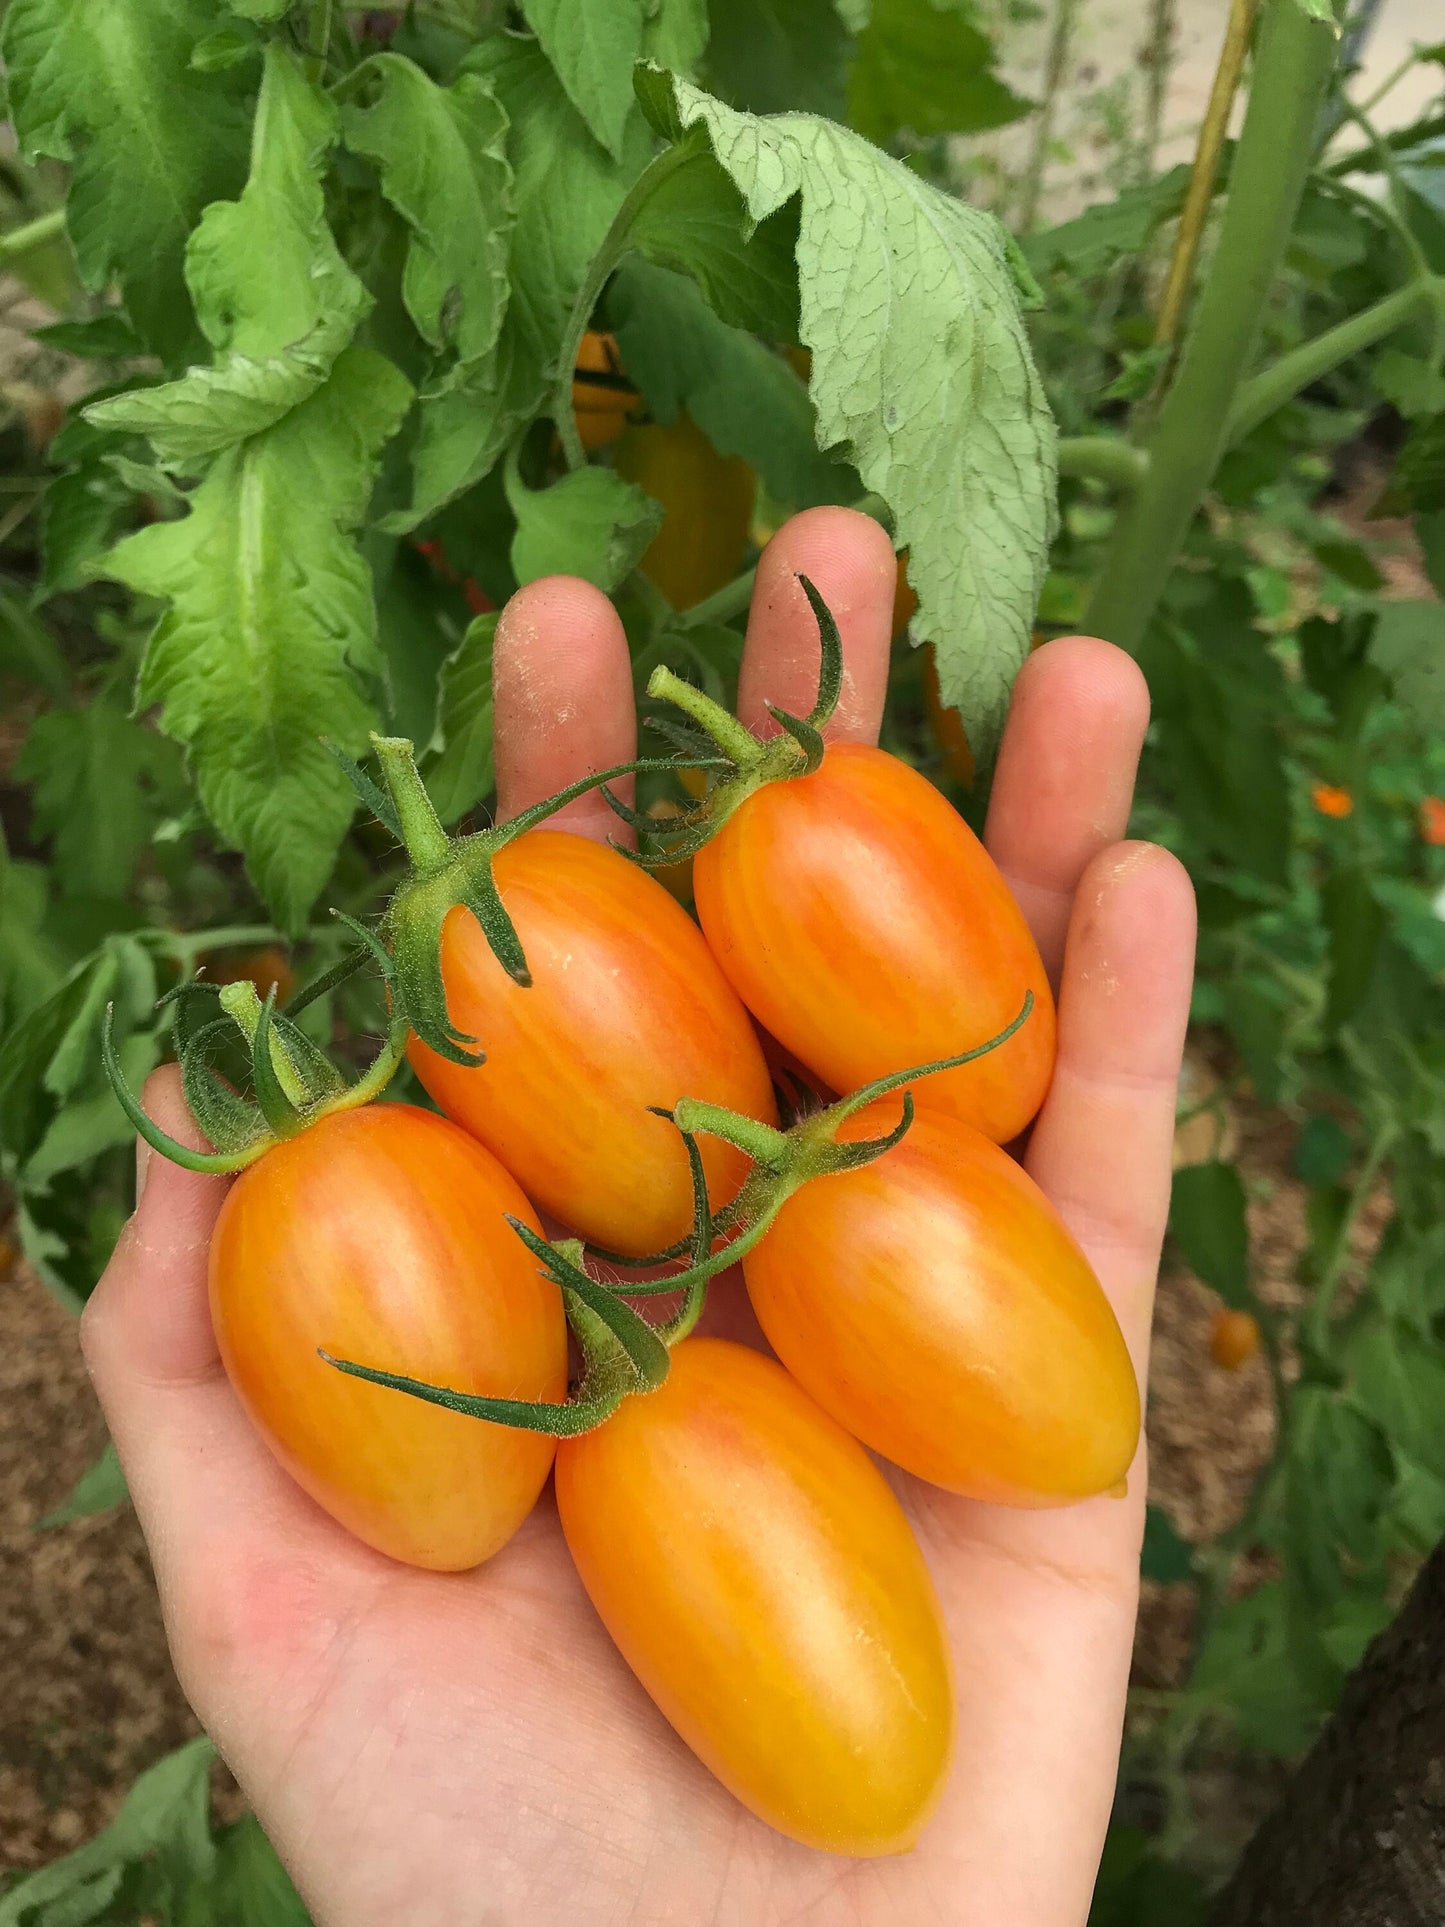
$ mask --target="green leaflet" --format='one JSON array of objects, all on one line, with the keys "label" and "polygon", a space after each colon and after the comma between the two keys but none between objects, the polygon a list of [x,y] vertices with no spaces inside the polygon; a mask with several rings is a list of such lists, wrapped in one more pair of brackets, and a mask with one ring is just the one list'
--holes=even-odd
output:
[{"label": "green leaflet", "polygon": [[378,669],[370,572],[348,533],[361,520],[378,453],[405,413],[412,391],[397,369],[371,350],[346,349],[325,386],[265,434],[222,454],[192,497],[187,517],[141,530],[109,553],[104,572],[135,590],[170,603],[151,638],[141,676],[140,701],[163,703],[162,728],[189,747],[202,802],[224,838],[243,852],[257,888],[285,929],[297,929],[325,881],[354,806],[347,780],[317,739],[324,735],[355,751],[363,747],[374,715],[357,684],[357,674]]},{"label": "green leaflet", "polygon": [[804,110],[842,121],[846,116],[847,71],[853,44],[842,8],[830,0],[710,0],[711,31],[704,74],[710,90],[736,107],[759,115]]},{"label": "green leaflet", "polygon": [[490,792],[494,781],[492,745],[492,657],[497,615],[489,612],[474,619],[459,646],[444,662],[439,679],[436,721],[424,774],[428,792],[443,825],[452,825]]},{"label": "green leaflet", "polygon": [[737,113],[679,80],[672,85],[682,125],[705,127],[716,156],[760,222],[800,195],[801,225],[797,248],[802,338],[813,353],[811,389],[823,445],[845,450],[867,486],[890,502],[898,542],[911,548],[910,576],[921,603],[915,631],[935,646],[944,701],[961,709],[971,739],[986,750],[997,736],[1014,674],[1025,655],[1055,519],[1056,441],[1052,418],[1025,338],[1005,233],[993,218],[949,199],[847,130],[796,113],[764,121]]},{"label": "green leaflet", "polygon": [[615,161],[622,158],[625,129],[634,108],[632,69],[643,50],[644,0],[520,0],[520,8],[574,107],[594,137]]},{"label": "green leaflet", "polygon": [[1397,699],[1413,714],[1423,728],[1434,733],[1445,729],[1445,610],[1439,602],[1401,601],[1381,605],[1370,646],[1370,658],[1392,679]]},{"label": "green leaflet", "polygon": [[216,1750],[203,1735],[165,1756],[134,1783],[113,1823],[93,1840],[54,1863],[27,1875],[0,1900],[0,1927],[21,1927],[35,1918],[37,1909],[56,1901],[68,1903],[63,1915],[57,1910],[54,1917],[78,1922],[99,1919],[128,1865],[152,1854],[160,1856],[173,1888],[182,1892],[210,1881],[216,1858],[209,1827],[209,1770]]},{"label": "green leaflet", "polygon": [[860,36],[848,83],[848,120],[867,139],[883,144],[905,129],[922,136],[985,130],[1007,124],[1029,112],[1032,104],[1013,93],[994,71],[995,53],[992,41],[979,25],[971,0],[873,0],[870,23]]},{"label": "green leaflet", "polygon": [[507,495],[518,523],[511,547],[512,566],[519,585],[553,572],[579,575],[610,594],[637,565],[662,521],[663,509],[645,490],[603,466],[584,466],[541,490],[528,490],[514,477],[508,464]]},{"label": "green leaflet", "polygon": [[215,24],[211,0],[11,0],[4,22],[3,47],[11,110],[23,152],[71,162],[72,176],[66,211],[67,230],[86,286],[98,290],[119,278],[130,317],[151,348],[170,362],[185,356],[195,341],[195,328],[181,272],[187,238],[206,205],[235,192],[244,173],[249,90],[245,74],[197,72],[188,66],[193,43]]},{"label": "green leaflet", "polygon": [[202,329],[218,354],[214,366],[193,369],[177,381],[112,397],[86,411],[87,419],[102,427],[147,435],[164,461],[188,464],[264,431],[317,390],[371,305],[371,297],[340,255],[326,219],[323,183],[328,154],[337,137],[337,112],[284,47],[274,43],[267,48],[264,78],[253,130],[251,173],[239,200],[209,207],[186,248],[186,274]]},{"label": "green leaflet", "polygon": [[441,87],[411,61],[390,53],[377,55],[359,69],[351,84],[371,87],[343,108],[342,131],[347,147],[373,161],[380,171],[383,192],[412,230],[402,282],[405,305],[420,334],[435,349],[453,345],[460,361],[477,361],[494,350],[507,304],[507,240],[512,220],[511,171],[505,156],[506,115],[481,77],[463,73],[451,87]]},{"label": "green leaflet", "polygon": [[709,37],[708,0],[647,0],[640,58],[674,72],[691,76],[707,47]]},{"label": "green leaflet", "polygon": [[807,389],[783,359],[750,334],[721,321],[690,278],[632,255],[619,268],[608,292],[608,319],[618,339],[623,363],[657,419],[670,423],[685,409],[721,454],[739,454],[756,469],[772,496],[796,508],[854,499],[862,489],[852,469],[818,449],[814,437],[814,416]]},{"label": "green leaflet", "polygon": [[627,188],[647,160],[649,141],[641,116],[630,117],[622,157],[614,162],[589,134],[536,43],[505,35],[484,40],[468,58],[465,69],[489,82],[508,119],[507,155],[513,171],[515,216],[507,265],[512,294],[493,359],[458,364],[423,398],[410,508],[390,518],[386,526],[401,532],[414,526],[490,471],[518,429],[538,411],[554,378],[572,304]]},{"label": "green leaflet", "polygon": [[66,892],[79,898],[116,898],[128,891],[138,854],[151,834],[156,813],[149,793],[156,780],[173,775],[175,751],[113,703],[99,699],[82,708],[54,709],[35,718],[15,766],[15,774],[34,786],[35,828],[52,841],[56,869]]},{"label": "green leaflet", "polygon": [[112,1509],[127,1501],[128,1489],[113,1441],[108,1439],[101,1455],[80,1477],[65,1501],[38,1520],[39,1527],[49,1529]]}]

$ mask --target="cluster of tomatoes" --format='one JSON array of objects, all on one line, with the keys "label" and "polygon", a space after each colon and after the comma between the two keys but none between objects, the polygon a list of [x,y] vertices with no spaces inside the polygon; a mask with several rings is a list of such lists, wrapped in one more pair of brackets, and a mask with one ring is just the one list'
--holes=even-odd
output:
[{"label": "cluster of tomatoes", "polygon": [[[975,1499],[1039,1508],[1121,1488],[1138,1440],[1137,1385],[1118,1325],[1086,1259],[1043,1194],[1005,1150],[1041,1105],[1054,1067],[1054,1009],[1038,950],[1004,880],[961,817],[920,773],[874,747],[821,741],[838,685],[837,630],[807,584],[825,643],[819,705],[764,742],[664,670],[653,689],[684,709],[683,762],[709,770],[707,792],[667,824],[673,842],[633,860],[615,848],[545,828],[546,805],[512,826],[451,842],[436,824],[404,744],[377,746],[414,871],[369,943],[384,965],[411,1065],[442,1114],[338,1094],[270,1001],[248,1021],[268,1135],[241,1140],[210,1255],[211,1310],[226,1369],[253,1422],[297,1481],[348,1530],[392,1558],[443,1571],[473,1568],[505,1547],[553,1474],[561,1526],[588,1595],[634,1673],[687,1744],[758,1816],[805,1844],[855,1855],[907,1850],[939,1796],[952,1749],[954,1694],[944,1618],[906,1514],[869,1450],[921,1480]],[[745,1292],[772,1352],[693,1331],[710,1277],[741,1260],[719,1291],[725,1316]],[[692,856],[696,922],[645,867]],[[569,1321],[584,1363],[569,1392]],[[233,985],[219,992],[224,1012],[246,1016]]]}]

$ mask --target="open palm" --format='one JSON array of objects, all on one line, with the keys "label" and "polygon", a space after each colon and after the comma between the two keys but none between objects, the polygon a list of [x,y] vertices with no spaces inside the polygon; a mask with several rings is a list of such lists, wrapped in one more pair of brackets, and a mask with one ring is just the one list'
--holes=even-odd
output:
[{"label": "open palm", "polygon": [[[1101,1498],[1062,1512],[1020,1513],[964,1501],[899,1475],[895,1481],[927,1555],[950,1628],[958,1677],[958,1755],[944,1800],[914,1853],[894,1860],[835,1860],[784,1840],[736,1805],[677,1740],[616,1654],[579,1587],[548,1495],[513,1541],[481,1570],[452,1577],[407,1570],[353,1541],[290,1482],[247,1423],[220,1367],[205,1298],[205,1253],[225,1184],[143,1155],[144,1192],[83,1321],[84,1346],[149,1540],[180,1680],[324,1927],[473,1927],[473,1923],[653,1923],[1071,1927],[1085,1916],[1113,1787],[1134,1618],[1145,1483],[1142,1456],[1123,1500]],[[1018,680],[992,798],[987,841],[1029,917],[1060,994],[1059,1063],[1025,1158],[1093,1259],[1144,1375],[1152,1293],[1167,1203],[1174,1092],[1188,999],[1194,917],[1188,879],[1165,852],[1122,842],[1148,702],[1138,669],[1109,644],[1070,638],[1036,651]],[[581,774],[632,756],[636,730],[625,638],[607,599],[579,580],[534,582],[509,604],[495,639],[496,753],[501,813],[509,815]],[[838,618],[846,671],[833,737],[877,738],[886,680],[895,563],[883,532],[851,511],[822,508],[793,519],[760,563],[742,672],[739,710],[752,727],[765,722],[764,700],[806,711],[816,682],[816,627],[795,576],[811,576]],[[174,1070],[150,1080],[146,1107],[178,1137],[190,1131]],[[714,1285],[710,1323],[746,1335],[746,1304],[732,1275]],[[556,820],[579,835],[612,835],[617,821],[593,795]]]}]

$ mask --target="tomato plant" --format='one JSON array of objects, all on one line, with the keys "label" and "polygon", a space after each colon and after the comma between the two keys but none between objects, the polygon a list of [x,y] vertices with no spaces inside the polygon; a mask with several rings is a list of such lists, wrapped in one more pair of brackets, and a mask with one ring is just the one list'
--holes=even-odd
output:
[{"label": "tomato plant", "polygon": [[740,571],[749,543],[754,501],[754,475],[746,462],[734,455],[720,455],[693,421],[685,415],[670,423],[641,423],[628,428],[615,450],[615,472],[647,491],[663,508],[663,521],[640,558],[639,568],[677,610],[686,610],[727,585]]},{"label": "tomato plant", "polygon": [[694,1337],[678,1347],[664,1388],[627,1403],[605,1425],[558,1449],[556,1497],[568,1545],[593,1603],[629,1665],[687,1744],[748,1808],[789,1836],[830,1852],[867,1856],[908,1850],[939,1797],[953,1750],[953,1688],[946,1636],[932,1584],[901,1507],[865,1452],[770,1360],[741,1345]]},{"label": "tomato plant", "polygon": [[490,1153],[444,1120],[406,1105],[384,1104],[338,1113],[269,1152],[236,1180],[222,1208],[210,1255],[210,1304],[224,1365],[252,1421],[288,1471],[329,1513],[365,1542],[407,1563],[453,1572],[492,1557],[528,1515],[551,1469],[553,1441],[537,1433],[484,1423],[400,1399],[331,1370],[318,1353],[395,1359],[411,1370],[469,1392],[559,1402],[567,1392],[566,1325],[560,1295],[507,1225],[509,1215],[540,1229],[522,1190]]}]

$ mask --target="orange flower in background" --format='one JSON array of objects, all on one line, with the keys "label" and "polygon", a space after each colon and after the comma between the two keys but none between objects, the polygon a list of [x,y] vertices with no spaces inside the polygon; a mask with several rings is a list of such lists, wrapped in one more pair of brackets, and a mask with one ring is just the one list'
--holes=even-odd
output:
[{"label": "orange flower in background", "polygon": [[1353,799],[1349,789],[1317,782],[1312,789],[1311,798],[1314,807],[1320,814],[1330,818],[1341,819],[1348,817],[1353,811]]},{"label": "orange flower in background", "polygon": [[1429,796],[1423,800],[1419,807],[1419,830],[1422,841],[1431,846],[1445,846],[1445,800],[1437,796]]}]

